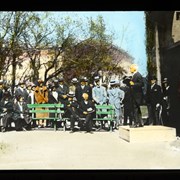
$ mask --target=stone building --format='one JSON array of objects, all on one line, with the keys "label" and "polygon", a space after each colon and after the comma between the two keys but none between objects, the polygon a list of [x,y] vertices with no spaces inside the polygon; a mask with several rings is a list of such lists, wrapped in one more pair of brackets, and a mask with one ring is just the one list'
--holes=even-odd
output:
[{"label": "stone building", "polygon": [[180,113],[180,11],[148,11],[147,13],[150,20],[154,28],[153,30],[155,35],[155,45],[154,43],[155,50],[155,54],[154,52],[155,57],[157,72],[157,76],[159,84],[162,85],[162,79],[166,77],[169,81],[171,89],[170,96],[171,101],[170,120],[169,125],[175,127],[176,127],[177,133],[179,136],[180,134],[180,119],[179,121]]},{"label": "stone building", "polygon": [[[16,83],[17,85],[19,81],[25,79],[29,79],[27,80],[32,81],[31,77],[33,76],[34,72],[35,71],[31,68],[30,67],[30,59],[25,52],[19,59],[21,59],[17,65],[16,74]],[[116,64],[117,62],[117,66],[121,66],[124,70],[124,73],[127,73],[129,69],[130,64],[132,63],[134,58],[129,55],[128,53],[121,49],[114,46],[112,48],[113,60]],[[54,54],[51,49],[46,49],[48,50],[42,50],[39,55],[39,60],[37,60],[37,66],[41,65],[38,70],[39,74],[39,78],[44,79],[44,74],[49,62],[54,58]],[[110,78],[109,80],[112,79],[120,79],[122,76],[123,75],[119,73],[115,74],[110,74],[107,72],[105,72],[103,76],[103,79]],[[12,75],[11,77],[12,71],[12,66],[10,66],[7,73],[5,74],[3,78],[8,82],[11,83]],[[51,69],[48,73],[49,74],[53,73],[57,68],[61,66],[61,56],[59,56],[58,61],[58,63],[56,63],[55,67]]]}]

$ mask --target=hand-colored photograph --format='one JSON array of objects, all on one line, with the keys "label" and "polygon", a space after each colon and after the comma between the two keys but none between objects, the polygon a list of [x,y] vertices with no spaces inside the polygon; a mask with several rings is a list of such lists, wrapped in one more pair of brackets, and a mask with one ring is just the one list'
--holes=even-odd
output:
[{"label": "hand-colored photograph", "polygon": [[180,73],[180,11],[0,11],[0,170],[143,170],[159,170],[180,169]]}]

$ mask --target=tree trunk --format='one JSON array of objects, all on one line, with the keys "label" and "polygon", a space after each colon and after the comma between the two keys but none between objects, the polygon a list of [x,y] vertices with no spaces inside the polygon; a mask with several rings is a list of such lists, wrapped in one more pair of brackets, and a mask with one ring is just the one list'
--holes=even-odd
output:
[{"label": "tree trunk", "polygon": [[14,96],[14,92],[16,77],[16,56],[17,55],[13,54],[12,68],[12,87],[11,91],[12,89],[12,93]]}]

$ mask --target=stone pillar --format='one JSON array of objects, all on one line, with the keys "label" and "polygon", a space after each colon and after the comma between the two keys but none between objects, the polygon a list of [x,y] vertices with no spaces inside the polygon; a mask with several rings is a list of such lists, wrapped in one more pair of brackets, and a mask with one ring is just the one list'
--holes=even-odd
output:
[{"label": "stone pillar", "polygon": [[161,85],[161,76],[160,65],[161,67],[160,61],[159,46],[159,37],[157,23],[155,25],[155,39],[156,51],[155,49],[156,55],[155,53],[156,59],[156,64],[157,78],[157,84],[160,85]]}]

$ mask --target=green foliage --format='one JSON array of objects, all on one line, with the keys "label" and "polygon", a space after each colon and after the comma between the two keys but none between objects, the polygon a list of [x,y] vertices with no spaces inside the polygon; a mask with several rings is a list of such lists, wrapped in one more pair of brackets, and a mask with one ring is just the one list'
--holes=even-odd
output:
[{"label": "green foliage", "polygon": [[[19,58],[24,52],[30,60],[30,64],[29,68],[33,70],[33,76],[32,81],[36,80],[39,76],[39,70],[43,65],[46,69],[43,79],[46,81],[63,73],[69,80],[73,75],[79,77],[81,74],[91,78],[92,73],[96,73],[99,71],[110,71],[113,73],[120,73],[123,71],[121,67],[117,66],[118,62],[114,62],[115,58],[111,52],[113,37],[113,33],[107,33],[106,25],[102,16],[98,16],[96,19],[88,18],[84,22],[81,19],[73,20],[68,16],[56,19],[52,17],[50,12],[34,12],[15,11],[10,12],[0,12],[0,30],[1,34],[0,41],[0,58],[1,62],[0,69],[0,77],[3,69],[8,70],[9,66],[13,64],[12,77],[12,81],[15,86],[16,72],[16,66],[21,63]],[[41,57],[41,50],[48,50],[50,58],[49,62],[44,62],[40,61]],[[54,67],[54,71],[49,71],[53,69]]]},{"label": "green foliage", "polygon": [[154,55],[155,51],[155,33],[154,26],[149,17],[149,15],[147,11],[145,12],[146,22],[146,46],[147,62],[147,68],[148,74],[154,74],[155,76],[156,72],[156,65],[154,59],[155,53]]}]

